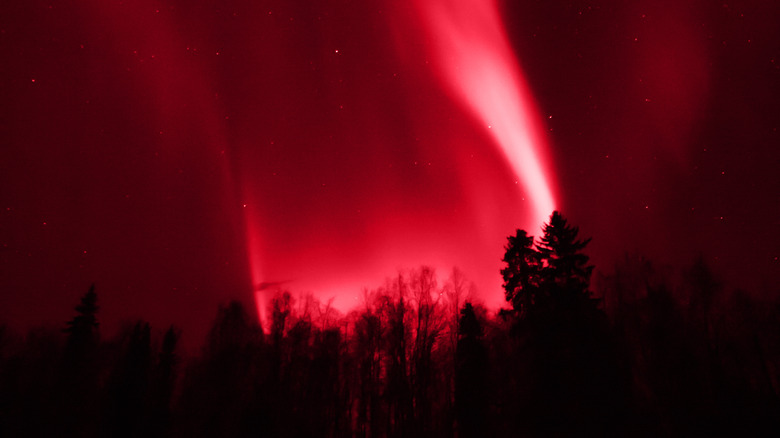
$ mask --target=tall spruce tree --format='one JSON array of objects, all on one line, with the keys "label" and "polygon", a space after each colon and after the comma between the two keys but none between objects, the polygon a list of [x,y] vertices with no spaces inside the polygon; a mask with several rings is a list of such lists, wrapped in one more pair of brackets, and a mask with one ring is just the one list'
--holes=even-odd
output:
[{"label": "tall spruce tree", "polygon": [[534,247],[534,238],[522,230],[517,230],[516,235],[508,237],[508,242],[505,248],[505,254],[502,260],[507,266],[500,271],[504,281],[503,285],[506,299],[518,314],[526,313],[535,304],[540,287],[541,260],[539,254]]},{"label": "tall spruce tree", "polygon": [[567,220],[556,210],[543,228],[543,235],[535,245],[533,237],[523,230],[518,230],[514,236],[509,236],[503,259],[506,267],[501,270],[506,299],[518,315],[526,315],[535,310],[569,307],[591,302],[589,287],[593,266],[588,265],[589,257],[582,252],[591,240],[578,238],[579,228],[568,225]]},{"label": "tall spruce tree", "polygon": [[588,264],[589,257],[582,252],[591,239],[578,239],[579,228],[568,225],[567,220],[557,211],[553,211],[549,222],[543,227],[543,235],[536,247],[542,265],[541,272],[541,280],[546,293],[553,299],[556,305],[579,303],[590,298],[589,288],[591,275],[594,267]]}]

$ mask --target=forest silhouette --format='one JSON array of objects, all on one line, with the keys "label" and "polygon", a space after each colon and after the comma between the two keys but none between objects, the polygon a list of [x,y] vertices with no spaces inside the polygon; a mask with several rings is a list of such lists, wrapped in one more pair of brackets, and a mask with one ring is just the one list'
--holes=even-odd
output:
[{"label": "forest silhouette", "polygon": [[433,269],[424,267],[389,278],[381,288],[365,291],[362,304],[345,315],[307,296],[278,290],[270,304],[265,328],[238,300],[221,305],[198,355],[180,352],[178,328],[155,330],[145,320],[129,324],[115,336],[104,340],[100,333],[98,296],[94,284],[76,305],[74,317],[57,330],[35,328],[22,336],[0,325],[0,436],[129,437],[270,437],[681,436],[778,436],[780,429],[780,302],[725,288],[700,258],[678,279],[642,257],[624,256],[609,274],[595,279],[585,251],[589,242],[558,212],[554,212],[537,240],[521,229],[507,239],[501,272],[507,307],[495,313],[476,303],[467,280],[457,269],[441,286]]}]

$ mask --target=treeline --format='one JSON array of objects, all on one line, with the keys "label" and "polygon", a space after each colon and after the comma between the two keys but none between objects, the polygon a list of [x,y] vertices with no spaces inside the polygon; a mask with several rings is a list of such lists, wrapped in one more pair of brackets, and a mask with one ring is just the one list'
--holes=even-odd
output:
[{"label": "treeline", "polygon": [[180,334],[174,327],[158,333],[142,320],[125,328],[117,337],[105,341],[99,337],[99,308],[94,286],[84,295],[63,331],[33,330],[22,338],[0,329],[0,436],[184,436],[324,436],[328,437],[491,436],[732,436],[776,436],[780,430],[780,303],[756,300],[743,292],[725,290],[701,260],[677,282],[642,258],[624,258],[610,275],[598,279],[598,300],[591,290],[592,269],[584,252],[588,243],[556,211],[537,240],[521,230],[508,238],[502,273],[508,306],[496,314],[473,302],[469,283],[456,271],[441,285],[433,271],[425,267],[388,279],[383,287],[365,292],[362,305],[345,316],[307,296],[297,297],[280,290],[271,301],[265,328],[237,301],[219,308],[200,355],[185,358],[176,347]]}]

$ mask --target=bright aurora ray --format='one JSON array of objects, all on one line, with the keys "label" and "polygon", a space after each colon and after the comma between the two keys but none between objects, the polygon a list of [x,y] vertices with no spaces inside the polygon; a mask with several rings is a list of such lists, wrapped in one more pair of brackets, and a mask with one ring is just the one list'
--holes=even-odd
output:
[{"label": "bright aurora ray", "polygon": [[[554,209],[555,203],[542,160],[543,142],[531,98],[506,35],[496,2],[477,0],[452,2],[444,0],[419,1],[413,10],[412,29],[406,28],[401,32],[412,33],[411,38],[428,41],[433,70],[422,73],[434,76],[451,98],[451,102],[473,117],[500,150],[516,179],[514,200],[503,201],[523,205],[525,222],[517,222],[518,217],[512,219],[515,226],[536,230]],[[359,289],[381,280],[383,275],[392,275],[394,269],[408,268],[410,263],[433,265],[440,273],[455,265],[466,267],[466,274],[492,291],[480,293],[488,306],[501,303],[499,290],[495,290],[498,282],[497,256],[493,263],[473,262],[474,255],[463,254],[440,256],[450,249],[429,249],[442,245],[442,241],[419,239],[407,229],[416,227],[415,216],[420,214],[410,207],[406,212],[393,213],[400,217],[412,216],[404,227],[387,228],[377,224],[362,246],[371,248],[373,236],[383,233],[392,234],[393,243],[381,248],[382,255],[371,253],[374,263],[349,259],[314,261],[339,272],[341,277],[322,278],[309,285],[324,302],[333,297],[332,305],[343,311],[359,303]],[[247,241],[258,315],[263,320],[269,297],[268,284],[287,279],[265,269],[268,260],[278,256],[272,251],[262,250],[265,233],[274,233],[273,229],[261,229],[263,212],[249,205],[246,209]],[[491,228],[492,238],[506,235],[511,229],[496,225],[495,215],[512,216],[487,200],[485,191],[492,189],[484,183],[468,180],[480,206],[471,206],[472,214],[483,214],[477,210],[491,210],[494,217],[491,224],[484,216],[476,228]],[[323,254],[337,253],[348,245],[331,235],[331,247],[321,247]],[[492,248],[497,254],[501,246],[500,240],[483,239],[482,246]],[[480,263],[481,277],[492,277],[487,284],[472,268]],[[464,244],[457,251],[468,253],[468,246]],[[289,286],[295,291],[296,280]],[[252,199],[251,191],[243,196]]]},{"label": "bright aurora ray", "polygon": [[554,209],[554,200],[537,150],[543,141],[537,133],[531,99],[507,39],[497,6],[494,1],[470,0],[458,1],[437,0],[418,2],[435,46],[434,52],[439,69],[453,91],[486,127],[530,195],[533,205],[533,217],[538,224],[542,223]]}]

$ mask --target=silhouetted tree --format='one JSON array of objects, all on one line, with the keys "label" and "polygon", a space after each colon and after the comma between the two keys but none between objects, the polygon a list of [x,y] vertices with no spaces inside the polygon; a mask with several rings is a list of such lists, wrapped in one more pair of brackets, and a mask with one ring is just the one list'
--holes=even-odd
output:
[{"label": "silhouetted tree", "polygon": [[257,368],[262,363],[259,357],[262,336],[256,322],[251,319],[240,302],[232,301],[226,306],[221,306],[208,335],[202,358],[191,366],[182,396],[182,401],[185,418],[182,425],[185,434],[192,436],[241,436],[259,433],[259,429],[264,423],[259,416],[270,413],[255,410]]},{"label": "silhouetted tree", "polygon": [[365,290],[365,307],[344,317],[306,294],[295,301],[289,293],[278,293],[271,302],[268,338],[239,301],[220,306],[199,356],[186,358],[177,349],[179,334],[174,328],[154,337],[148,323],[129,324],[116,338],[100,341],[94,285],[81,299],[65,329],[32,329],[25,337],[12,335],[0,323],[0,436],[325,436],[329,437],[484,436],[590,436],[777,435],[780,423],[780,303],[773,297],[760,298],[742,291],[726,292],[710,268],[701,259],[675,277],[642,258],[627,258],[595,285],[605,300],[592,298],[587,244],[558,212],[554,212],[537,243],[521,229],[508,239],[502,272],[508,308],[493,316],[465,296],[468,283],[456,274],[441,288],[432,269],[422,268],[399,275],[377,290]]},{"label": "silhouetted tree", "polygon": [[170,433],[172,424],[171,411],[171,403],[177,379],[177,374],[180,358],[177,352],[177,346],[180,335],[172,325],[163,336],[162,343],[153,372],[153,383],[150,398],[150,435],[154,437],[166,436]]},{"label": "silhouetted tree", "polygon": [[318,330],[311,348],[312,354],[306,378],[308,383],[306,392],[309,423],[306,428],[300,431],[304,433],[308,432],[308,436],[320,435],[325,436],[337,436],[347,433],[349,424],[346,415],[346,408],[345,397],[341,387],[345,384],[340,368],[343,354],[341,334],[338,329],[332,329]]},{"label": "silhouetted tree", "polygon": [[483,330],[470,302],[466,302],[461,312],[458,344],[456,353],[455,408],[459,437],[474,437],[491,435],[487,429],[487,412],[488,406],[486,374],[487,370],[487,352],[482,342]]},{"label": "silhouetted tree", "polygon": [[531,355],[532,391],[529,420],[534,434],[569,434],[582,429],[595,433],[608,431],[608,422],[616,416],[610,412],[619,409],[618,394],[611,389],[624,386],[605,315],[597,307],[597,301],[591,298],[589,287],[593,267],[588,265],[589,257],[582,252],[591,239],[578,239],[578,228],[570,226],[558,211],[552,213],[550,220],[543,228],[543,234],[535,248],[531,248],[533,239],[521,230],[509,239],[504,260],[507,265],[503,272],[507,298],[512,304],[518,319],[515,326],[525,355]]},{"label": "silhouetted tree", "polygon": [[279,381],[281,378],[283,340],[286,332],[288,317],[290,316],[293,304],[293,300],[289,292],[285,291],[276,294],[273,298],[271,304],[271,314],[272,322],[271,327],[272,359],[272,372],[275,380]]},{"label": "silhouetted tree", "polygon": [[33,328],[22,338],[9,340],[7,355],[0,369],[0,436],[51,436],[62,435],[64,420],[62,414],[62,406],[64,402],[62,394],[62,361],[63,343],[61,328]]},{"label": "silhouetted tree", "polygon": [[382,361],[382,341],[384,330],[381,319],[372,309],[368,309],[359,315],[355,325],[355,349],[358,371],[358,383],[357,432],[359,436],[374,436],[379,434],[383,424],[383,415],[380,400]]},{"label": "silhouetted tree", "polygon": [[70,360],[76,362],[80,361],[84,355],[89,354],[91,350],[95,348],[98,342],[98,330],[99,324],[96,316],[99,309],[97,305],[97,295],[95,292],[95,285],[92,284],[87,292],[80,300],[80,304],[75,307],[76,314],[73,319],[68,322],[65,331],[68,335],[66,347],[66,360]]},{"label": "silhouetted tree", "polygon": [[431,392],[434,384],[434,364],[432,360],[432,352],[444,322],[441,317],[439,302],[441,298],[441,294],[437,292],[435,273],[430,267],[424,267],[410,275],[411,290],[416,304],[414,339],[412,347],[412,372],[410,377],[414,406],[415,422],[418,434],[425,434],[429,432],[432,403],[432,396]]},{"label": "silhouetted tree", "polygon": [[555,306],[569,306],[582,304],[590,300],[591,294],[589,288],[591,275],[594,267],[588,264],[589,258],[583,251],[590,241],[590,237],[583,240],[578,239],[579,228],[568,225],[567,220],[556,210],[551,216],[549,221],[543,228],[543,234],[536,247],[542,265],[541,272],[542,287],[546,296],[550,298]]},{"label": "silhouetted tree", "polygon": [[405,298],[407,286],[402,276],[399,274],[394,284],[397,294],[397,299],[388,296],[384,308],[388,326],[385,347],[387,351],[387,381],[385,396],[388,406],[388,424],[387,428],[388,436],[409,436],[410,419],[413,417],[412,400],[408,371],[407,355],[409,330],[408,323],[408,308]]},{"label": "silhouetted tree", "polygon": [[95,287],[93,283],[86,294],[80,298],[80,303],[75,307],[76,315],[68,322],[64,332],[68,334],[59,379],[59,383],[55,394],[60,405],[58,411],[61,422],[56,420],[61,426],[63,436],[75,436],[96,435],[99,421],[98,408],[98,371],[97,354],[99,338],[97,314],[98,308]]},{"label": "silhouetted tree", "polygon": [[507,266],[500,271],[504,281],[503,285],[506,300],[510,303],[518,315],[528,311],[536,303],[541,281],[541,261],[540,254],[535,250],[533,236],[529,236],[524,230],[517,230],[516,235],[508,237],[508,242],[505,248],[505,253],[502,260]]},{"label": "silhouetted tree", "polygon": [[[287,396],[287,414],[290,421],[285,427],[290,432],[284,435],[297,436],[311,436],[316,433],[322,431],[321,426],[317,421],[321,407],[314,395],[315,387],[320,383],[313,381],[313,370],[312,366],[314,350],[313,345],[315,331],[310,320],[303,315],[299,316],[287,333],[282,376],[282,387]],[[305,422],[295,421],[297,415],[305,415],[310,420]]]},{"label": "silhouetted tree", "polygon": [[148,323],[139,321],[134,326],[125,343],[124,351],[111,376],[108,383],[107,393],[103,407],[103,428],[107,436],[127,437],[148,435],[149,407],[148,395],[152,362],[151,343],[151,329]]},{"label": "silhouetted tree", "polygon": [[707,342],[708,354],[714,354],[715,344],[713,329],[713,321],[715,305],[721,297],[722,285],[705,261],[703,257],[699,256],[695,259],[693,266],[684,273],[684,278],[689,297],[688,317],[694,328]]},{"label": "silhouetted tree", "polygon": [[455,405],[456,353],[459,336],[460,313],[463,302],[471,299],[474,286],[469,282],[458,268],[453,268],[450,276],[443,289],[444,302],[442,306],[444,315],[444,327],[439,346],[439,372],[443,381],[443,392],[441,396],[444,404],[441,410],[443,419],[442,434],[449,436],[454,435]]}]

